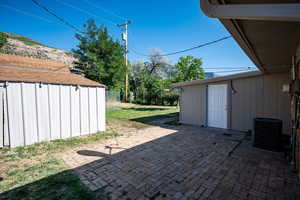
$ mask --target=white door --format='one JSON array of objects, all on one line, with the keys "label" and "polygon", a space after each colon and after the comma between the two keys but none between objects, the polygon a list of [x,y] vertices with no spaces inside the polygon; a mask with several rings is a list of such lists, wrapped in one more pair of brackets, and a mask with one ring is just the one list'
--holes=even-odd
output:
[{"label": "white door", "polygon": [[207,112],[208,124],[209,127],[226,128],[227,128],[227,87],[226,83],[221,85],[209,85],[208,88],[208,108]]}]

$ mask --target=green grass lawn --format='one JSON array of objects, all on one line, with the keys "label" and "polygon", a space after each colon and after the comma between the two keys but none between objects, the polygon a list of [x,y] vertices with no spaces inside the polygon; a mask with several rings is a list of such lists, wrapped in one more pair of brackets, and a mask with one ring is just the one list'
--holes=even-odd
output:
[{"label": "green grass lawn", "polygon": [[107,121],[110,123],[118,123],[125,124],[136,127],[137,128],[141,128],[147,126],[147,122],[149,122],[158,119],[170,117],[173,117],[177,115],[179,110],[177,108],[173,107],[159,107],[147,106],[143,106],[135,105],[137,106],[127,107],[118,107],[112,108],[107,111]]},{"label": "green grass lawn", "polygon": [[[82,137],[76,137],[64,140],[58,140],[50,142],[45,142],[24,147],[12,148],[6,148],[0,149],[0,200],[5,199],[31,199],[35,200],[40,199],[48,200],[61,199],[65,200],[94,199],[110,199],[104,192],[102,196],[96,196],[81,184],[78,177],[67,167],[60,157],[60,153],[77,146],[99,141],[119,135],[119,134],[108,130],[107,132],[104,132]],[[116,107],[107,110],[107,119],[108,123],[122,125],[126,128],[125,124],[139,128],[147,126],[147,122],[157,119],[174,116],[178,113],[178,109],[167,107],[169,108],[146,106],[136,106],[127,107]]]}]

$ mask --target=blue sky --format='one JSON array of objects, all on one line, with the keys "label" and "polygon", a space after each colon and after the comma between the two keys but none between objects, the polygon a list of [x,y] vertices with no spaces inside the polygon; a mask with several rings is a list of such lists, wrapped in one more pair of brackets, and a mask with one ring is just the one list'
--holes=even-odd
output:
[{"label": "blue sky", "polygon": [[[217,39],[229,35],[227,31],[217,19],[210,19],[203,14],[199,7],[199,0],[153,0],[149,1],[137,0],[87,0],[98,6],[111,11],[118,15],[123,16],[133,21],[133,24],[129,26],[129,49],[133,49],[141,53],[148,54],[153,47],[161,50],[166,53],[184,49]],[[63,25],[56,19],[39,8],[34,5],[30,0],[17,0],[13,1],[5,0],[0,0],[0,13],[1,17],[0,26],[1,31],[16,33],[24,35],[47,45],[67,50],[69,50],[76,47],[77,41],[74,37],[75,31]],[[216,44],[184,53],[168,57],[172,63],[176,63],[179,57],[189,55],[203,59],[203,67],[208,69],[205,71],[225,71],[231,68],[237,68],[254,67],[254,65],[248,58],[232,38]],[[85,10],[96,15],[97,18],[93,17],[98,25],[104,24],[114,38],[120,39],[120,28],[105,20],[106,19],[115,23],[123,23],[122,19],[100,9],[92,6],[84,0],[70,1],[72,0],[37,0],[42,4],[54,11],[57,14],[78,27],[82,29],[82,26],[90,16],[66,6],[62,2],[67,3]],[[129,52],[129,61],[134,61],[144,59],[148,59],[131,51]],[[20,10],[43,18],[41,19],[22,14]],[[221,68],[218,70],[207,68]],[[18,9],[18,11],[12,9]]]}]

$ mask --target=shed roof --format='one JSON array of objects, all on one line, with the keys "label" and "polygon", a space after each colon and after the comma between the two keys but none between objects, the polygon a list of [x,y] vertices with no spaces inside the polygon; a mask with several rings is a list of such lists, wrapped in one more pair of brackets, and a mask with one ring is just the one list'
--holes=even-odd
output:
[{"label": "shed roof", "polygon": [[230,80],[246,78],[258,76],[263,75],[263,73],[259,71],[249,71],[251,72],[246,72],[235,74],[230,75],[222,76],[211,78],[197,80],[182,82],[172,84],[172,86],[176,88],[177,87],[181,87],[194,85],[198,85],[211,83],[215,83],[217,82]]},{"label": "shed roof", "polygon": [[90,86],[99,86],[105,87],[104,85],[86,78],[71,73],[68,66],[62,63],[46,60],[19,56],[4,54],[0,54],[0,81],[5,81],[28,82],[37,82],[59,84],[75,85]]},{"label": "shed roof", "polygon": [[66,71],[69,71],[69,66],[68,66],[61,62],[52,61],[44,59],[40,59],[28,57],[14,55],[6,54],[0,54],[0,64],[3,65],[8,65],[19,66],[25,68],[32,68],[44,70]]}]

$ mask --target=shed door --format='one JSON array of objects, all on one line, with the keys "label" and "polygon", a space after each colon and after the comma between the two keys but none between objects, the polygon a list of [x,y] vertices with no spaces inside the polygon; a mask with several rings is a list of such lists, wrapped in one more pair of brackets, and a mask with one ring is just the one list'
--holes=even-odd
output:
[{"label": "shed door", "polygon": [[208,126],[211,127],[223,128],[227,128],[227,87],[226,83],[221,85],[209,85],[208,88],[208,108],[207,112]]}]

